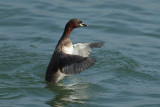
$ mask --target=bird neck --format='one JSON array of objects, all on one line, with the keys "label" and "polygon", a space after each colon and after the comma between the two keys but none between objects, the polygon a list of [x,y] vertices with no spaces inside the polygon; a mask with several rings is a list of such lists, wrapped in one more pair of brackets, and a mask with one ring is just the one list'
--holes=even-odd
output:
[{"label": "bird neck", "polygon": [[65,45],[71,42],[69,36],[71,32],[73,29],[73,28],[66,25],[66,27],[65,28],[62,36],[58,42],[57,46],[56,47],[56,48],[61,49],[61,45],[62,47],[65,43]]},{"label": "bird neck", "polygon": [[66,25],[64,32],[62,36],[64,38],[65,37],[69,37],[70,34],[73,29],[72,27],[69,27]]}]

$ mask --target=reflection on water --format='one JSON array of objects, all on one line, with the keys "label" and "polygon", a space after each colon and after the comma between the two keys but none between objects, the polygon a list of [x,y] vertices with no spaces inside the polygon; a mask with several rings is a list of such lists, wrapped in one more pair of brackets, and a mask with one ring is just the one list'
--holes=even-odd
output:
[{"label": "reflection on water", "polygon": [[58,106],[63,106],[71,104],[69,103],[75,104],[73,103],[84,104],[86,99],[87,101],[90,97],[87,89],[88,87],[88,85],[86,84],[81,83],[80,85],[80,83],[66,84],[62,82],[58,82],[60,83],[47,83],[47,84],[46,88],[52,91],[55,96],[54,97],[54,98],[46,102],[46,104],[47,104],[53,107]]}]

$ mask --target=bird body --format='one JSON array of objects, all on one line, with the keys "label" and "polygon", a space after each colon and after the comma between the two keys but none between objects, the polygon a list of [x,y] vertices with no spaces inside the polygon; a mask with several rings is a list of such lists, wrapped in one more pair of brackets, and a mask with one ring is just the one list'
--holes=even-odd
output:
[{"label": "bird body", "polygon": [[88,57],[91,52],[91,49],[89,48],[100,47],[104,44],[102,43],[81,43],[75,44],[73,45],[69,37],[70,34],[72,30],[78,27],[86,26],[88,26],[81,21],[82,20],[76,19],[72,19],[66,24],[64,32],[56,47],[52,56],[49,64],[47,68],[45,77],[46,81],[51,82],[57,82],[62,79],[64,78],[64,76],[73,74],[77,74],[85,70],[94,65],[95,61],[95,59],[94,58],[90,58]]}]

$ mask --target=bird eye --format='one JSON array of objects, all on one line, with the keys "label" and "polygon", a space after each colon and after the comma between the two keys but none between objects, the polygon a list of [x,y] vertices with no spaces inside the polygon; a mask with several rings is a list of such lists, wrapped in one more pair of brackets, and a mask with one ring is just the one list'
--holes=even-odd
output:
[{"label": "bird eye", "polygon": [[80,21],[79,20],[79,24],[84,22]]}]

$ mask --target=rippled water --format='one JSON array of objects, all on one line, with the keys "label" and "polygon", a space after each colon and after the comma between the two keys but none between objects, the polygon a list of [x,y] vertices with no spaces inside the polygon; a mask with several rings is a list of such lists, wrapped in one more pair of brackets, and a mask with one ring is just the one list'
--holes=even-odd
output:
[{"label": "rippled water", "polygon": [[[0,0],[0,107],[28,107],[73,106],[86,106],[95,107],[99,106],[112,107],[160,107],[160,9],[160,0],[119,0],[90,0],[86,1],[82,0],[78,1],[72,0],[65,1],[65,0]],[[80,28],[73,31],[71,35],[71,39],[73,43],[82,42],[97,42],[101,41],[105,42],[105,46],[99,49],[94,49],[91,57],[95,57],[97,60],[95,66],[79,74],[68,77],[56,84],[47,84],[44,79],[45,71],[57,42],[61,36],[66,22],[72,18],[79,18],[89,25],[87,28]]]}]

